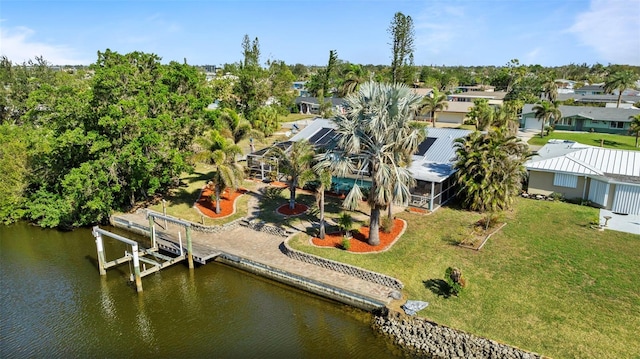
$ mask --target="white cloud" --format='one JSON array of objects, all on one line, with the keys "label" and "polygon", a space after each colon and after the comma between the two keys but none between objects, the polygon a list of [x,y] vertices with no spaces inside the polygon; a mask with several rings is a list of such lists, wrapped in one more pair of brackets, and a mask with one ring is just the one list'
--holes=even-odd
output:
[{"label": "white cloud", "polygon": [[590,9],[579,14],[573,24],[568,31],[578,37],[583,44],[592,48],[606,61],[611,63],[622,64],[640,65],[640,0],[623,1],[603,0],[592,0]]},{"label": "white cloud", "polygon": [[14,63],[20,63],[30,60],[35,60],[35,57],[41,56],[48,62],[55,65],[65,65],[88,64],[92,62],[75,56],[78,54],[74,49],[66,45],[54,45],[36,41],[30,39],[35,35],[35,31],[26,27],[16,27],[11,29],[0,27],[0,54],[6,57]]}]

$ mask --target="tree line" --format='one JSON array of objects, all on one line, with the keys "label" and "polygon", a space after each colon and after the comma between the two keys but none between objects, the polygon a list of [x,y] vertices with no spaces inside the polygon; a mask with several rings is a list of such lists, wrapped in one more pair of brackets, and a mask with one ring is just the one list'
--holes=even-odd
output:
[{"label": "tree line", "polygon": [[[208,162],[221,169],[235,169],[236,156],[240,153],[238,142],[244,139],[268,136],[280,128],[280,117],[295,110],[292,81],[305,79],[309,91],[321,98],[355,95],[364,83],[387,83],[415,87],[429,86],[436,89],[435,101],[419,100],[413,113],[430,113],[434,120],[443,107],[443,93],[453,90],[457,84],[489,84],[508,91],[512,100],[527,101],[549,90],[547,84],[559,73],[592,79],[606,78],[613,71],[637,74],[638,68],[614,65],[575,65],[554,69],[522,65],[516,59],[502,67],[450,67],[414,66],[413,22],[410,17],[396,12],[388,29],[392,54],[391,66],[353,64],[340,60],[335,50],[330,50],[326,67],[312,67],[275,60],[261,61],[259,40],[245,35],[241,43],[242,59],[236,63],[226,64],[213,80],[207,81],[205,74],[196,66],[175,62],[163,64],[157,55],[138,52],[122,54],[109,50],[98,52],[96,62],[85,68],[53,68],[42,56],[22,64],[15,64],[5,57],[0,58],[0,169],[0,221],[7,223],[20,219],[27,219],[45,227],[71,228],[106,221],[113,210],[127,210],[165,194],[178,185],[181,173],[191,171],[196,161]],[[478,128],[511,126],[515,108],[507,106],[501,112],[495,109],[480,109],[475,119]]]}]

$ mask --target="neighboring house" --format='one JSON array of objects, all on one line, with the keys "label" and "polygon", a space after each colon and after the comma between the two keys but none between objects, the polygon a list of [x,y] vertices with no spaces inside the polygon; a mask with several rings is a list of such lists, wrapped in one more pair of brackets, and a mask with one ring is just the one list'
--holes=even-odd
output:
[{"label": "neighboring house", "polygon": [[[501,106],[506,95],[506,92],[500,91],[468,91],[466,92],[447,95],[447,108],[437,113],[437,122],[446,123],[463,124],[469,112],[473,106],[473,100],[482,98],[488,100],[489,105]],[[427,114],[420,119],[431,121],[430,115]]]},{"label": "neighboring house", "polygon": [[552,140],[539,150],[537,155],[531,158],[525,165],[529,173],[528,193],[547,195],[554,193],[558,193],[569,199],[587,200],[599,207],[610,210],[615,213],[639,215],[640,211],[640,151],[618,150],[589,146],[571,141],[557,140]]},{"label": "neighboring house", "polygon": [[456,92],[464,92],[462,93],[469,92],[491,92],[495,91],[495,86],[487,85],[474,85],[472,86],[459,86],[456,88]]},{"label": "neighboring house", "polygon": [[554,80],[558,88],[558,94],[573,94],[576,83],[575,81],[563,79],[558,79]]},{"label": "neighboring house", "polygon": [[294,81],[292,85],[293,90],[296,91],[296,96],[299,97],[309,97],[310,93],[309,92],[306,88],[306,81]]},{"label": "neighboring house", "polygon": [[[295,99],[295,103],[300,113],[305,114],[319,114],[320,105],[317,97],[298,97]],[[336,98],[330,97],[323,100],[326,102],[331,102],[332,106],[331,110],[335,113],[344,113],[345,110],[343,98]]]},{"label": "neighboring house", "polygon": [[574,90],[575,95],[596,95],[605,94],[604,86],[605,85],[602,84],[598,85],[587,85]]},{"label": "neighboring house", "polygon": [[[447,108],[437,113],[437,122],[442,123],[463,124],[470,110],[474,105],[472,102],[457,102],[447,101]],[[427,121],[431,121],[431,114],[425,114],[419,119],[423,119]]]},{"label": "neighboring house", "polygon": [[[613,104],[615,107],[617,104],[618,96],[614,94],[588,95],[577,95],[574,93],[559,93],[556,100],[563,101],[573,99],[577,103],[584,103]],[[625,95],[623,91],[623,95],[621,98],[621,103],[620,107],[628,108],[634,104],[640,101],[640,96],[630,95]]]},{"label": "neighboring house", "polygon": [[430,95],[433,91],[433,89],[431,88],[412,88],[412,91],[417,94],[421,96],[425,96]]},{"label": "neighboring house", "polygon": [[[412,199],[409,205],[433,211],[449,201],[455,197],[454,172],[453,166],[455,155],[454,140],[466,136],[472,131],[466,130],[443,128],[427,128],[427,138],[420,144],[409,169],[418,183],[412,191]],[[319,149],[330,150],[335,146],[339,138],[335,130],[336,126],[331,120],[316,118],[313,122],[301,130],[288,141],[276,145],[284,149],[289,147],[293,141],[307,140]],[[276,165],[264,157],[267,149],[248,155],[248,164],[253,177],[264,180],[274,176],[273,171],[276,171]],[[357,173],[353,173],[349,178],[364,177],[364,181],[370,179],[365,175],[367,169],[361,169]]]},{"label": "neighboring house", "polygon": [[[555,123],[555,129],[562,130],[599,132],[604,133],[623,134],[627,134],[630,126],[630,121],[629,117],[640,113],[638,109],[611,108],[582,106],[570,106],[560,105],[559,108],[563,117]],[[535,105],[531,104],[525,104],[522,111],[521,118],[521,127],[525,129],[540,130],[542,123],[535,116],[533,109]]]}]

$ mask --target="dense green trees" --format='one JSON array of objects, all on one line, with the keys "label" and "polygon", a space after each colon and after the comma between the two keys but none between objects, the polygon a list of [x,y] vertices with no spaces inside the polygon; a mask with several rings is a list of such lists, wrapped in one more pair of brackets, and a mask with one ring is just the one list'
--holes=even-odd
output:
[{"label": "dense green trees", "polygon": [[[98,53],[98,60],[91,66],[92,74],[87,80],[84,75],[56,72],[37,67],[16,67],[27,72],[31,83],[39,84],[29,89],[27,98],[10,105],[10,113],[20,112],[20,116],[9,121],[17,124],[9,130],[17,136],[7,140],[3,139],[3,147],[18,149],[28,157],[18,162],[27,169],[11,180],[12,205],[23,212],[24,216],[43,226],[69,228],[105,221],[113,209],[126,209],[177,184],[180,174],[191,167],[187,161],[194,136],[202,130],[204,109],[212,100],[204,75],[192,66],[173,62],[163,66],[156,55],[136,52],[124,55],[108,50]],[[22,75],[8,73],[8,91],[12,92],[19,88]],[[14,210],[10,216],[2,212],[4,222],[12,219],[21,211]],[[2,161],[7,161],[7,154],[3,151]]]}]

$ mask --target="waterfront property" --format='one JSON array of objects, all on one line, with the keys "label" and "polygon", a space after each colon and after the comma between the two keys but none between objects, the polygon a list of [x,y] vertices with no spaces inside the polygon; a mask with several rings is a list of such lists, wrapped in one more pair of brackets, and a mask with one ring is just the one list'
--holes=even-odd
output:
[{"label": "waterfront property", "polygon": [[[412,163],[409,169],[417,183],[412,192],[411,206],[433,211],[451,200],[455,196],[454,171],[453,167],[455,155],[454,140],[467,136],[471,131],[467,130],[447,128],[427,128],[427,137],[419,146],[412,159]],[[338,140],[338,135],[335,130],[336,126],[331,120],[317,118],[287,141],[274,144],[286,150],[294,141],[307,140],[317,149],[326,150],[334,148]],[[247,162],[251,176],[261,180],[275,180],[281,177],[277,170],[277,162],[273,159],[264,157],[268,149],[264,149],[247,156]],[[348,192],[354,181],[365,181],[365,187],[369,179],[367,168],[361,168],[352,173],[347,179],[338,181],[338,189],[342,192]]]},{"label": "waterfront property", "polygon": [[[640,114],[640,109],[611,108],[607,107],[571,106],[560,105],[559,108],[562,114],[562,118],[557,121],[554,126],[558,130],[581,131],[598,132],[618,134],[628,134],[631,120],[628,117]],[[525,104],[523,108],[520,124],[522,128],[527,129],[540,130],[542,125],[539,119],[535,117],[534,104]]]},{"label": "waterfront property", "polygon": [[552,193],[557,193],[568,199],[588,200],[593,204],[617,213],[630,214],[640,214],[640,152],[634,151],[610,149],[590,146],[571,141],[557,140],[551,140],[537,152],[536,156],[526,163],[526,167],[529,173],[528,193],[548,195]]}]

